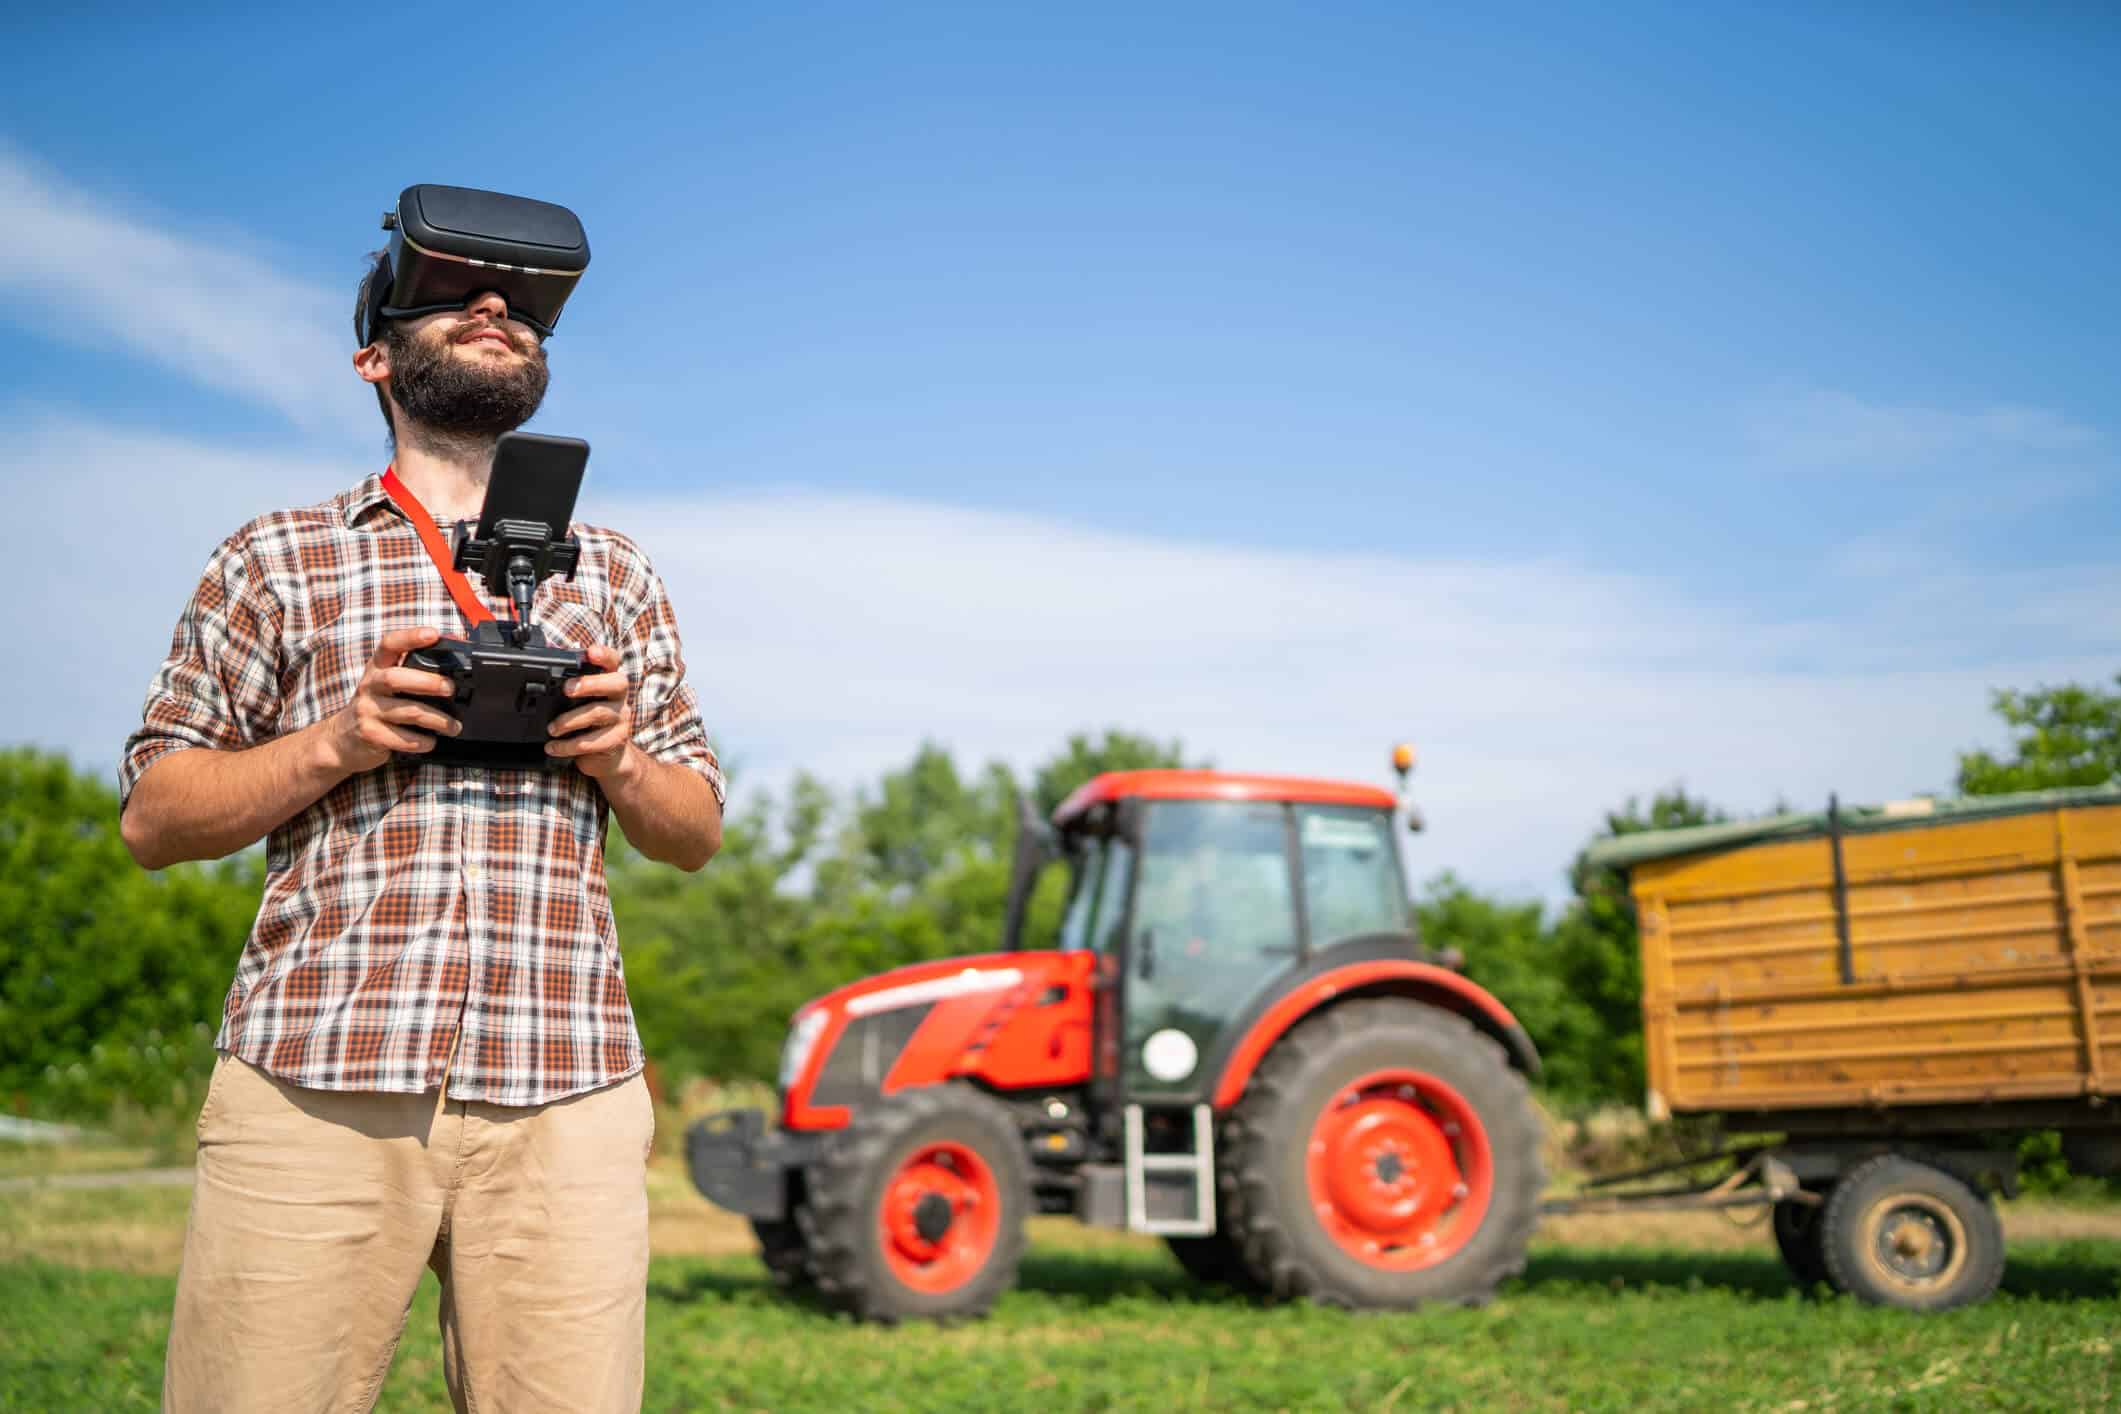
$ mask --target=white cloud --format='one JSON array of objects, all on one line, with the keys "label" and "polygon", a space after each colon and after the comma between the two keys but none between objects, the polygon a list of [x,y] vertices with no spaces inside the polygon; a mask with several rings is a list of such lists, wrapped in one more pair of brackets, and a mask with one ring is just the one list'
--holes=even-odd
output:
[{"label": "white cloud", "polygon": [[373,397],[357,386],[347,362],[352,350],[350,290],[334,291],[290,278],[259,258],[218,242],[168,232],[45,173],[0,145],[0,211],[7,213],[0,287],[11,303],[37,312],[44,332],[146,358],[196,383],[275,410],[305,429],[374,434]]},{"label": "white cloud", "polygon": [[[1938,577],[1860,602],[1832,621],[1772,618],[1698,598],[1686,585],[1553,563],[1504,564],[1274,553],[1117,535],[1044,520],[874,499],[789,494],[661,500],[605,495],[584,512],[641,538],[670,582],[710,726],[752,786],[773,786],[801,766],[850,785],[906,760],[923,736],[947,742],[968,766],[993,756],[1028,766],[1073,730],[1118,725],[1178,738],[1224,766],[1385,780],[1388,745],[1409,736],[1424,748],[1416,789],[1432,824],[1408,854],[1417,878],[1449,866],[1488,886],[1552,895],[1568,858],[1605,807],[1676,780],[1741,810],[1791,800],[1874,799],[1948,787],[1956,750],[1995,738],[1986,699],[1991,686],[2110,676],[2121,647],[2121,572],[2107,567],[1999,577]],[[38,666],[39,690],[17,693],[5,736],[62,747],[100,770],[114,761],[178,611],[213,543],[259,509],[318,499],[373,468],[248,453],[19,415],[26,432],[0,455],[23,524],[54,530],[18,542],[17,661]]]},{"label": "white cloud", "polygon": [[2099,441],[2097,429],[2051,409],[2005,404],[1965,411],[1870,402],[1839,391],[1809,389],[1763,399],[1748,409],[1745,426],[1759,451],[1779,461],[1810,467],[1853,465],[1880,468],[1904,468],[1967,454],[2061,453],[2089,448]]}]

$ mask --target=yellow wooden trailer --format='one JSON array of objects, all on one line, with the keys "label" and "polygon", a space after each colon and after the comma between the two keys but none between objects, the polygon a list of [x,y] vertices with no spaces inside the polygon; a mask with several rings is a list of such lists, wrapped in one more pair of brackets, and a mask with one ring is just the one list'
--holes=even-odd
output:
[{"label": "yellow wooden trailer", "polygon": [[1590,863],[1626,870],[1640,925],[1650,1114],[1720,1115],[1730,1129],[1780,1132],[1782,1141],[1732,1152],[1745,1168],[1706,1190],[1662,1191],[1774,1202],[1778,1245],[1800,1279],[1823,1279],[1886,1303],[1931,1309],[1983,1298],[2002,1273],[2001,1234],[1983,1192],[2015,1183],[2015,1166],[1997,1131],[2059,1128],[2071,1163],[2094,1173],[2121,1172],[2121,786],[1966,799],[1917,801],[1626,836],[1593,847]]}]

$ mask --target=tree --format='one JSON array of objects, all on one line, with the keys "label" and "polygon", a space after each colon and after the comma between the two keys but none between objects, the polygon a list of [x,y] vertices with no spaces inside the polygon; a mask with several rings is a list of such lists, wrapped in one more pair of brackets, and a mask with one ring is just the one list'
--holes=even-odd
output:
[{"label": "tree", "polygon": [[2060,787],[2097,785],[2121,778],[2121,693],[2090,686],[2067,684],[2024,691],[2000,690],[1993,694],[1992,707],[2015,732],[2010,756],[2002,760],[1981,749],[1960,755],[1958,785],[1962,793],[1976,795]]},{"label": "tree", "polygon": [[991,857],[1001,852],[1012,837],[1016,784],[1006,767],[991,764],[981,776],[970,780],[961,777],[949,750],[933,742],[924,742],[908,766],[884,775],[875,794],[861,799],[855,813],[856,847],[873,876],[887,886],[918,886],[937,870],[970,857]]},{"label": "tree", "polygon": [[211,1044],[225,995],[257,907],[263,880],[263,856],[255,849],[211,865],[185,864],[149,875],[134,865],[119,836],[116,792],[55,755],[30,749],[0,750],[0,1017],[0,1104],[80,1117],[102,1117],[119,1105],[152,1108],[187,1104],[199,1093],[213,1060]]},{"label": "tree", "polygon": [[[1565,988],[1588,1009],[1592,1029],[1568,1041],[1582,1050],[1563,1071],[1581,1086],[1573,1098],[1639,1102],[1645,1083],[1641,1004],[1642,982],[1637,921],[1622,872],[1593,866],[1581,851],[1572,864],[1570,879],[1574,897],[1552,931],[1553,969]],[[1632,796],[1620,810],[1609,812],[1593,841],[1644,831],[1716,823],[1729,818],[1725,813],[1676,784],[1652,797],[1646,806]]]},{"label": "tree", "polygon": [[1504,1003],[1539,1047],[1543,1063],[1543,1085],[1549,1091],[1572,1098],[1587,1097],[1595,1092],[1594,1063],[1599,1021],[1588,1005],[1567,986],[1554,965],[1552,936],[1543,921],[1543,907],[1538,901],[1502,902],[1478,893],[1454,874],[1446,872],[1427,883],[1414,906],[1422,938],[1431,948],[1455,947],[1465,958],[1466,973]]},{"label": "tree", "polygon": [[[1181,742],[1162,743],[1146,736],[1108,727],[1095,742],[1085,733],[1071,734],[1063,751],[1048,759],[1034,772],[1033,799],[1042,816],[1049,816],[1073,791],[1097,775],[1113,771],[1186,767]],[[1192,764],[1204,768],[1205,761]]]}]

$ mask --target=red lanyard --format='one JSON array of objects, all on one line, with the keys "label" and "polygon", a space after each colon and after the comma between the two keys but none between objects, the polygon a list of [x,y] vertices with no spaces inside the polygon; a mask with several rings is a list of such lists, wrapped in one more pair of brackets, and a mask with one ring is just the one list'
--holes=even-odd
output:
[{"label": "red lanyard", "polygon": [[433,519],[416,497],[396,475],[393,464],[383,474],[382,483],[386,492],[410,520],[430,558],[440,572],[452,597],[465,617],[474,626],[496,618],[471,585],[466,575],[454,566],[452,552]]}]

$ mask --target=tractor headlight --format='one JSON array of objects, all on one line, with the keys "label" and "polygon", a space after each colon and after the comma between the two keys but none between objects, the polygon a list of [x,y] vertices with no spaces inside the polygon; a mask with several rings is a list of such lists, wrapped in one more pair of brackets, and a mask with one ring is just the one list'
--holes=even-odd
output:
[{"label": "tractor headlight", "polygon": [[808,1010],[799,1015],[784,1043],[779,1069],[778,1086],[784,1093],[801,1073],[824,1028],[827,1018],[826,1010],[820,1007]]}]

